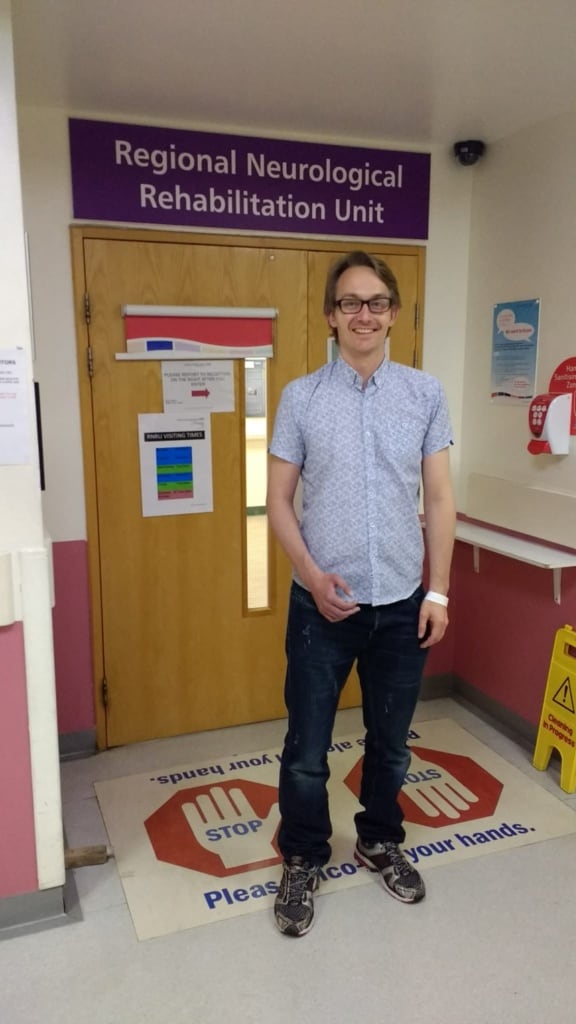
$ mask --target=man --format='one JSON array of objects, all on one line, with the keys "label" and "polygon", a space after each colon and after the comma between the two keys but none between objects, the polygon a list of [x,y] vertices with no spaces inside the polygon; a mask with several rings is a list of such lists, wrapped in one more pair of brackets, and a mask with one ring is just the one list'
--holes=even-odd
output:
[{"label": "man", "polygon": [[[455,515],[449,468],[450,423],[443,391],[435,377],[386,359],[386,339],[401,307],[397,281],[387,264],[366,252],[352,252],[334,264],[327,277],[324,310],[339,347],[339,359],[285,387],[278,410],[272,443],[267,505],[270,524],[294,569],[286,638],[287,670],[285,687],[288,727],[281,764],[279,794],[281,821],[278,841],[284,859],[283,874],[274,910],[277,927],[285,935],[304,936],[314,920],[313,894],[318,886],[318,869],[329,860],[331,828],[326,785],[329,774],[327,758],[339,696],[355,661],[360,681],[366,734],[355,855],[359,863],[375,872],[391,896],[411,904],[425,897],[424,882],[399,849],[405,837],[398,797],[411,758],[406,743],[429,647],[441,640],[448,623],[447,604]],[[429,591],[422,589],[423,538],[418,512],[421,482],[429,564]],[[299,522],[293,505],[299,478],[303,485],[303,508]]]}]

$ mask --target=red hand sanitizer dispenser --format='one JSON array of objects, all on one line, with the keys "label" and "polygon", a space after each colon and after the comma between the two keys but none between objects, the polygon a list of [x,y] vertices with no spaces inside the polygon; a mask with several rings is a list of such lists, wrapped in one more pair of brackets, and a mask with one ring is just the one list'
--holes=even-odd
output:
[{"label": "red hand sanitizer dispenser", "polygon": [[533,438],[528,444],[527,449],[533,454],[539,454],[546,453],[556,455],[564,455],[569,454],[569,446],[572,396],[568,393],[562,394],[545,393],[537,396],[532,400],[529,409],[529,425]]}]

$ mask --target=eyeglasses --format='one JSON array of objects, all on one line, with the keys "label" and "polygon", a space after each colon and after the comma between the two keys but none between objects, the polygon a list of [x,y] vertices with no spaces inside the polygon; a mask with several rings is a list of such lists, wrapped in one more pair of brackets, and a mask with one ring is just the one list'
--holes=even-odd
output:
[{"label": "eyeglasses", "polygon": [[348,296],[335,301],[335,305],[343,314],[357,314],[361,312],[362,308],[366,305],[371,313],[377,315],[385,313],[391,308],[393,299],[388,296],[377,296],[367,300],[363,300],[355,296]]}]

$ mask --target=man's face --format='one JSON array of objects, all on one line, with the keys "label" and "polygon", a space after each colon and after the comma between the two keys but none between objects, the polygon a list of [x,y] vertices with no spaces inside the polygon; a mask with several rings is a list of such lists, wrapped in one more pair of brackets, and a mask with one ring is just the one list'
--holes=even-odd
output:
[{"label": "man's face", "polygon": [[[337,329],[340,350],[344,358],[362,357],[384,353],[385,340],[389,329],[396,319],[399,308],[391,306],[388,311],[375,313],[371,312],[367,305],[363,305],[358,313],[343,313],[338,306],[328,315],[328,322],[331,327]],[[367,267],[351,267],[342,274],[337,282],[336,301],[348,298],[354,298],[362,300],[389,298],[389,290],[373,270]]]}]

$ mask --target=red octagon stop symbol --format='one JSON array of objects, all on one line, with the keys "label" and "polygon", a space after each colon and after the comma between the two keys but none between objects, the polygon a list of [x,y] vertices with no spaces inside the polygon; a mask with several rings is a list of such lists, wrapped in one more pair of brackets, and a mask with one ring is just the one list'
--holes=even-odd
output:
[{"label": "red octagon stop symbol", "polygon": [[[399,797],[399,802],[407,822],[435,828],[453,825],[456,819],[441,810],[434,815],[428,814],[409,795],[411,791],[420,789],[423,795],[428,794],[433,803],[435,785],[441,791],[443,799],[450,801],[450,792],[454,794],[454,807],[459,821],[474,820],[492,816],[495,812],[504,785],[469,757],[438,750],[412,746],[411,751],[422,760],[437,766],[439,777],[418,779],[418,772],[412,780],[409,770]],[[362,765],[361,757],[343,781],[355,796],[359,799]],[[462,784],[476,799],[470,802],[468,808],[463,808],[454,782]]]},{"label": "red octagon stop symbol", "polygon": [[[224,780],[202,786],[180,789],[143,822],[158,860],[218,877],[224,877],[280,863],[282,858],[277,846],[276,833],[271,842],[263,843],[263,858],[227,868],[218,854],[219,841],[209,842],[208,835],[220,832],[229,835],[233,829],[240,835],[245,834],[267,820],[270,813],[278,798],[277,788],[237,777],[233,780]],[[235,791],[241,790],[253,812],[252,818],[229,825],[223,817],[218,826],[212,821],[212,828],[205,830],[203,843],[198,840],[183,810],[183,805],[195,802],[199,796],[207,796],[211,801],[214,789],[223,790],[233,802]],[[272,848],[275,856],[269,856]]]}]

